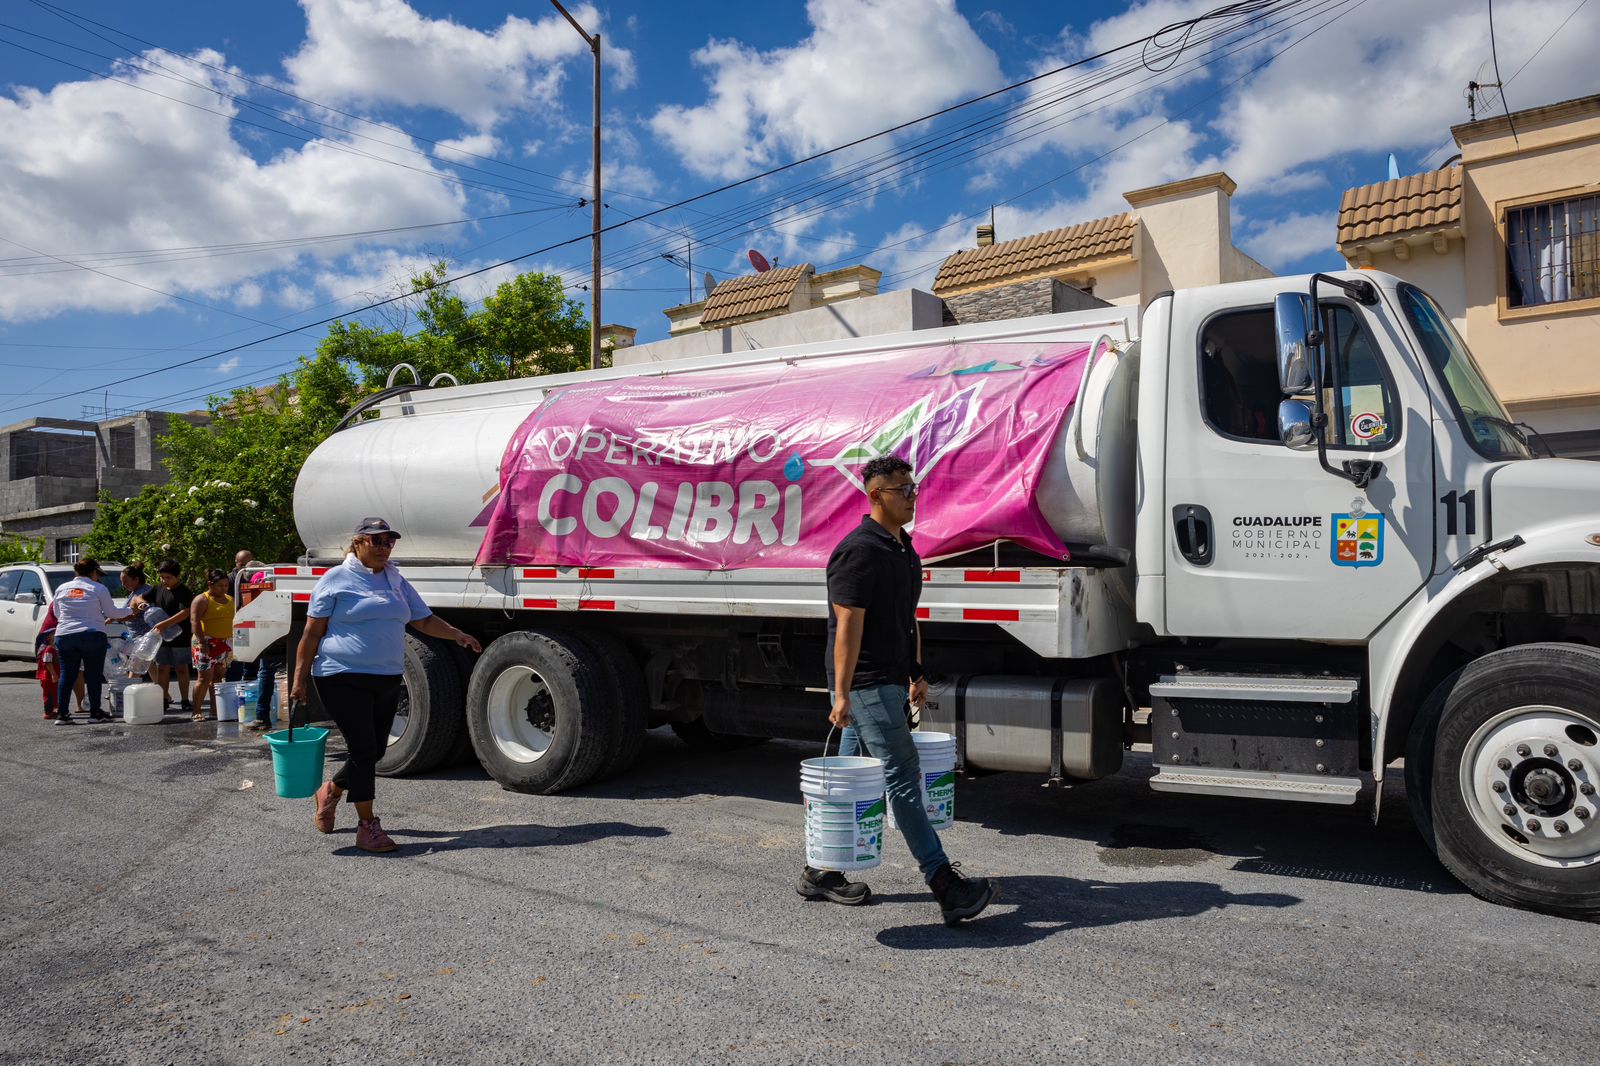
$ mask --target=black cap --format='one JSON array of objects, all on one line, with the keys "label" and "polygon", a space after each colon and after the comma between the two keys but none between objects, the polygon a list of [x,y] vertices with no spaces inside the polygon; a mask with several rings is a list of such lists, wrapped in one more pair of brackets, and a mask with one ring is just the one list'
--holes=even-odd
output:
[{"label": "black cap", "polygon": [[400,534],[391,528],[384,518],[373,516],[361,519],[354,531],[354,535],[392,534],[398,538]]}]

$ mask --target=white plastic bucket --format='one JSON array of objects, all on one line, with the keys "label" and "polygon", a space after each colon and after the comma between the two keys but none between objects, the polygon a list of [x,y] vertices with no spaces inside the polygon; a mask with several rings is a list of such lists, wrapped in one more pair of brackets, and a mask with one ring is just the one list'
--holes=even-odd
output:
[{"label": "white plastic bucket", "polygon": [[801,788],[805,805],[806,864],[815,869],[846,871],[873,868],[881,863],[885,815],[883,762],[875,758],[826,756],[801,762]]},{"label": "white plastic bucket", "polygon": [[224,683],[215,685],[217,712],[217,721],[239,721],[239,713],[240,697],[238,683]]},{"label": "white plastic bucket", "polygon": [[[955,819],[955,772],[956,738],[950,733],[917,731],[912,733],[922,773],[922,800],[931,826],[937,831],[942,831],[952,825]],[[888,823],[891,828],[898,828],[891,806],[888,815]]]},{"label": "white plastic bucket", "polygon": [[160,686],[148,683],[130,685],[123,693],[122,714],[124,722],[130,724],[157,724],[163,721],[163,694]]},{"label": "white plastic bucket", "polygon": [[123,714],[125,694],[128,689],[140,682],[136,679],[124,676],[118,677],[106,677],[105,682],[105,694],[109,711],[114,716]]}]

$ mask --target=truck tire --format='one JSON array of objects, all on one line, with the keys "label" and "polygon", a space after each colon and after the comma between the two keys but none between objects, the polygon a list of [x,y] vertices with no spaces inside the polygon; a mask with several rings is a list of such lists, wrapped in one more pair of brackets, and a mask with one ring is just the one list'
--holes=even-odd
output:
[{"label": "truck tire", "polygon": [[549,630],[508,633],[491,643],[475,666],[467,698],[467,723],[481,765],[504,789],[539,794],[550,794],[581,785],[594,777],[604,763],[614,731],[609,694],[588,648],[569,634]]},{"label": "truck tire", "polygon": [[771,738],[763,737],[752,737],[714,732],[706,726],[702,718],[690,721],[670,723],[672,730],[678,738],[697,750],[712,752],[727,752],[740,750],[764,743]]},{"label": "truck tire", "polygon": [[610,702],[616,714],[615,732],[611,748],[596,778],[603,779],[625,771],[633,765],[642,749],[649,706],[648,689],[637,660],[622,640],[612,634],[586,630],[580,637],[593,651],[596,662],[609,690]]},{"label": "truck tire", "polygon": [[465,695],[468,691],[477,656],[468,649],[452,643],[449,650],[452,654],[452,660],[456,668],[463,697],[463,708],[462,725],[453,748],[446,759],[444,765],[453,766],[478,763],[470,731],[467,727],[465,719]]},{"label": "truck tire", "polygon": [[1407,800],[1414,824],[1430,851],[1437,852],[1433,826],[1432,787],[1435,741],[1441,709],[1463,671],[1457,670],[1445,678],[1430,692],[1412,723],[1407,738],[1404,755],[1404,777]]},{"label": "truck tire", "polygon": [[1439,859],[1469,890],[1491,901],[1577,918],[1600,919],[1600,728],[1600,650],[1580,645],[1550,643],[1519,646],[1488,654],[1463,669],[1440,706],[1433,752],[1431,802],[1433,837]]},{"label": "truck tire", "polygon": [[385,777],[426,772],[446,763],[464,729],[464,692],[460,676],[447,646],[408,632],[405,636],[403,683],[400,705],[386,750],[376,765],[377,773]]}]

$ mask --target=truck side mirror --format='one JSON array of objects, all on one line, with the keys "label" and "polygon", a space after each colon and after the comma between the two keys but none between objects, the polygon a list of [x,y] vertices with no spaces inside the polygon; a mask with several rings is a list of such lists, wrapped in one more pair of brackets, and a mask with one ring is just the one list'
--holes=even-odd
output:
[{"label": "truck side mirror", "polygon": [[1280,402],[1278,413],[1278,430],[1281,442],[1292,450],[1303,451],[1316,449],[1317,439],[1313,424],[1313,416],[1309,403],[1299,399],[1285,399]]},{"label": "truck side mirror", "polygon": [[1287,396],[1304,395],[1313,392],[1315,379],[1312,356],[1307,341],[1312,314],[1310,297],[1296,293],[1281,293],[1276,297],[1274,307],[1278,373],[1281,391]]}]

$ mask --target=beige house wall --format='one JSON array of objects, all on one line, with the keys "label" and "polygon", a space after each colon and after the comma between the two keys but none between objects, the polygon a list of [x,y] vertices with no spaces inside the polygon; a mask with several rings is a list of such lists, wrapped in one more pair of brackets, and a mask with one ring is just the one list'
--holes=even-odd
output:
[{"label": "beige house wall", "polygon": [[[1587,429],[1600,428],[1600,305],[1600,301],[1571,302],[1526,309],[1505,309],[1507,262],[1503,223],[1507,207],[1600,192],[1600,97],[1518,114],[1515,139],[1503,118],[1456,128],[1466,175],[1463,192],[1464,228],[1468,236],[1465,253],[1466,336],[1475,355],[1501,397],[1541,429],[1539,412],[1576,407],[1590,408]],[[1559,420],[1571,424],[1572,411]]]}]

